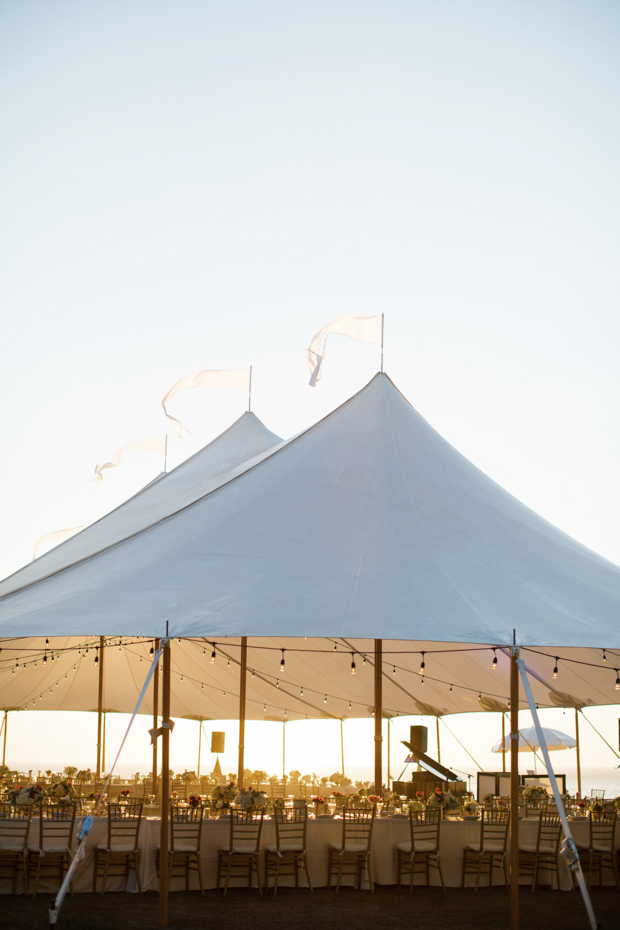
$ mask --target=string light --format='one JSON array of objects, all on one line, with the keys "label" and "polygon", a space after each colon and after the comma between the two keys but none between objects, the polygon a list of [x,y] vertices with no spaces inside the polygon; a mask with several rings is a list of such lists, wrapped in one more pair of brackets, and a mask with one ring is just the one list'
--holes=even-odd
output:
[{"label": "string light", "polygon": [[424,675],[425,667],[425,653],[424,650],[421,654],[422,658],[419,670],[419,674],[423,676]]},{"label": "string light", "polygon": [[43,666],[46,666],[47,664],[47,654],[44,654],[44,656],[42,662]]},{"label": "string light", "polygon": [[303,697],[304,695],[303,685],[300,690],[300,696]]},{"label": "string light", "polygon": [[281,656],[280,667],[280,671],[284,671],[285,669],[285,660],[284,655],[285,651],[283,648],[281,651],[282,655]]},{"label": "string light", "polygon": [[324,704],[328,703],[327,702],[327,697],[325,693],[324,700]]},{"label": "string light", "polygon": [[603,653],[603,662],[606,662],[607,660],[606,654],[606,650],[604,648]]},{"label": "string light", "polygon": [[213,646],[213,649],[210,660],[212,664],[213,662],[214,664],[216,657],[215,646],[215,642],[211,645]]},{"label": "string light", "polygon": [[279,679],[276,679],[276,688],[279,688]]},{"label": "string light", "polygon": [[356,666],[354,658],[354,654],[355,653],[351,652],[351,665],[350,669],[351,675],[355,675],[356,673]]},{"label": "string light", "polygon": [[334,643],[334,651],[337,651],[337,643]]},{"label": "string light", "polygon": [[252,671],[252,676],[250,677],[254,678],[255,676],[255,672],[253,668]]},{"label": "string light", "polygon": [[558,675],[558,664],[559,658],[555,656],[555,665],[553,669],[552,676],[553,679],[557,679]]},{"label": "string light", "polygon": [[98,667],[99,663],[99,661],[98,648],[96,651],[96,655],[93,663],[95,668]]},{"label": "string light", "polygon": [[449,692],[452,693],[453,691],[453,687],[451,683],[450,685]]},{"label": "string light", "polygon": [[396,668],[394,664],[393,669],[393,675],[396,675]]},{"label": "string light", "polygon": [[349,710],[351,710],[352,706],[351,701],[349,701]]},{"label": "string light", "polygon": [[263,708],[263,712],[267,711],[266,710],[266,705],[264,705]]},{"label": "string light", "polygon": [[[152,644],[149,653],[150,657],[153,657],[155,652],[154,647]],[[204,655],[204,652],[203,653]]]},{"label": "string light", "polygon": [[620,673],[618,669],[615,669],[617,677],[616,680],[615,684],[615,688],[616,690],[620,690]]},{"label": "string light", "polygon": [[498,669],[497,668],[498,662],[497,658],[496,651],[497,650],[493,649],[494,657],[493,655],[492,668],[494,670]]},{"label": "string light", "polygon": [[363,665],[367,664],[366,663],[366,656],[364,653],[363,658]]}]

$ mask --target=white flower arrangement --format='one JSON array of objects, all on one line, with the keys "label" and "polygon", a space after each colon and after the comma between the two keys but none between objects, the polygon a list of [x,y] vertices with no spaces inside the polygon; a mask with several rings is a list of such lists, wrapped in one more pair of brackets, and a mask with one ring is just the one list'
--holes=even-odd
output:
[{"label": "white flower arrangement", "polygon": [[218,810],[227,809],[231,806],[230,805],[235,799],[238,793],[235,784],[232,782],[227,785],[214,787],[211,793],[211,797],[213,801],[213,807]]},{"label": "white flower arrangement", "polygon": [[464,813],[468,816],[475,816],[479,813],[480,805],[473,799],[468,801],[463,805],[462,809]]},{"label": "white flower arrangement", "polygon": [[258,809],[264,809],[267,804],[267,798],[266,793],[254,790],[251,787],[242,789],[237,796],[235,802],[237,806],[245,810]]}]

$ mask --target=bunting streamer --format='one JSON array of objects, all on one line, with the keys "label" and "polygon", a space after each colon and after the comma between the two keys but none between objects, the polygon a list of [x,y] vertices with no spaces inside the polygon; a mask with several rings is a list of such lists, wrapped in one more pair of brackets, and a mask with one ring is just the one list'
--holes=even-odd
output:
[{"label": "bunting streamer", "polygon": [[362,342],[382,345],[382,316],[343,315],[334,320],[318,332],[313,339],[306,353],[306,363],[311,374],[309,385],[314,387],[321,377],[322,364],[325,356],[326,343],[328,334],[333,333],[344,335]]},{"label": "bunting streamer", "polygon": [[96,478],[93,480],[95,488],[103,479],[102,472],[107,469],[113,468],[119,465],[124,451],[130,449],[164,455],[166,451],[166,435],[163,436],[141,440],[130,443],[126,445],[116,452],[112,460],[104,464],[96,464],[95,469]]},{"label": "bunting streamer", "polygon": [[59,530],[54,532],[43,535],[35,541],[33,549],[33,560],[37,558],[38,551],[41,545],[46,542],[58,539],[66,539],[86,528],[85,526],[78,526],[78,527]]},{"label": "bunting streamer", "polygon": [[178,437],[181,437],[181,430],[187,430],[180,421],[168,413],[166,406],[179,390],[197,387],[221,387],[249,391],[251,382],[251,368],[239,370],[206,370],[191,372],[177,381],[162,400],[162,405],[165,415],[170,419]]}]

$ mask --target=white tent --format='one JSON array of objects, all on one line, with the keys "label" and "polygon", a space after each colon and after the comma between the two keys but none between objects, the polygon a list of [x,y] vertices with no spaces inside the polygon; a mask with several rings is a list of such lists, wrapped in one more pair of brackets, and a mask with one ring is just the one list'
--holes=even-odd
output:
[{"label": "white tent", "polygon": [[345,404],[304,433],[231,470],[213,491],[208,486],[193,502],[153,515],[148,526],[103,541],[96,550],[73,556],[87,530],[57,548],[33,566],[23,568],[0,586],[0,635],[4,637],[53,635],[163,636],[196,637],[253,636],[370,638],[380,633],[386,639],[498,644],[516,644],[548,647],[577,646],[620,648],[620,569],[551,526],[484,475],[436,433],[400,394],[387,376],[380,374]]}]

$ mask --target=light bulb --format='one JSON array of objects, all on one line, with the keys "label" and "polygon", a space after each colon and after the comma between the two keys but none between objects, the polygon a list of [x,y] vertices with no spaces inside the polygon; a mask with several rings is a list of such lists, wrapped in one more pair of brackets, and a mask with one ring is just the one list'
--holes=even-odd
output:
[{"label": "light bulb", "polygon": [[553,669],[552,676],[556,680],[558,676],[558,657],[556,657],[555,660],[555,665]]},{"label": "light bulb", "polygon": [[47,656],[45,653],[43,659],[42,663],[45,667],[47,664]]},{"label": "light bulb", "polygon": [[425,654],[423,651],[421,654],[422,658],[419,670],[419,674],[423,676],[424,675],[425,667],[425,662],[424,658]]},{"label": "light bulb", "polygon": [[211,656],[211,660],[210,658],[211,663],[214,663],[216,658],[215,645],[214,643],[213,645],[213,650]]},{"label": "light bulb", "polygon": [[615,688],[616,690],[620,690],[620,674],[618,669],[616,669],[617,679],[616,677]]},{"label": "light bulb", "polygon": [[497,657],[495,649],[494,650],[493,649],[494,655],[492,663],[492,669],[495,670],[497,669]]},{"label": "light bulb", "polygon": [[280,664],[280,670],[284,672],[285,666],[284,649],[282,649],[282,654]]},{"label": "light bulb", "polygon": [[351,656],[351,666],[350,670],[352,675],[356,675],[356,665],[354,659],[354,654],[352,651]]}]

